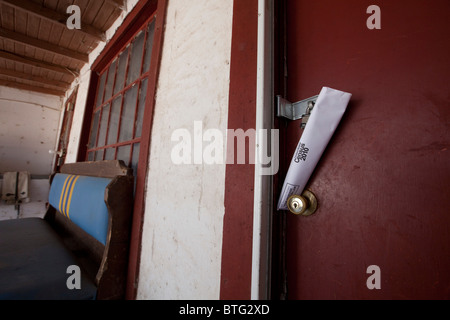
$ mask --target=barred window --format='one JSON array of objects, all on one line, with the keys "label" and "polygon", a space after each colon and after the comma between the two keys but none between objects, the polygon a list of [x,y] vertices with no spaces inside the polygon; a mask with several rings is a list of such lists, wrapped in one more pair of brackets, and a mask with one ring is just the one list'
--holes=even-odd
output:
[{"label": "barred window", "polygon": [[92,117],[90,134],[87,153],[87,161],[122,160],[132,168],[136,176],[139,158],[143,121],[146,102],[147,88],[155,27],[155,19],[153,18],[137,32],[104,69],[99,75],[99,80],[96,92],[96,99]]}]

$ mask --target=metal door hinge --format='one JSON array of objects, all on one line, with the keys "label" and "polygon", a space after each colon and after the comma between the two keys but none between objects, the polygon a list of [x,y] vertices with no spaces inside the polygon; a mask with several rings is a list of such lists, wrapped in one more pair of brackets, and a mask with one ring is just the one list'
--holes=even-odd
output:
[{"label": "metal door hinge", "polygon": [[292,103],[288,101],[280,96],[277,96],[277,101],[278,117],[284,117],[290,120],[298,120],[302,119],[301,127],[305,128],[315,104],[319,96],[318,95],[301,101],[300,102]]}]

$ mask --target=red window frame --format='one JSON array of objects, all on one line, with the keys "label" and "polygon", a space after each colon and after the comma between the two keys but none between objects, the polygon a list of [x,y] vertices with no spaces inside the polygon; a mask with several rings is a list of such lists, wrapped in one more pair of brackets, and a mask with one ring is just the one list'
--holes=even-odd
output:
[{"label": "red window frame", "polygon": [[164,26],[168,0],[140,0],[128,15],[92,66],[90,84],[86,104],[86,108],[81,137],[81,141],[77,161],[81,162],[86,161],[88,153],[88,146],[91,127],[100,77],[99,76],[134,37],[149,20],[156,18],[150,67],[148,74],[147,90],[140,147],[139,164],[136,176],[136,184],[135,197],[128,269],[126,299],[135,299],[137,292],[137,282],[139,271],[143,220],[145,207],[145,189],[148,165],[156,90],[156,86],[159,74]]},{"label": "red window frame", "polygon": [[[114,160],[119,158],[119,150],[129,146],[128,154],[123,154],[120,160],[124,160],[125,164],[136,170],[138,159],[134,159],[136,147],[139,153],[140,145],[142,138],[143,114],[139,114],[141,108],[145,110],[145,100],[147,89],[148,79],[150,72],[150,59],[148,54],[152,52],[153,44],[155,16],[155,11],[140,28],[128,41],[99,74],[100,81],[98,81],[96,99],[93,110],[93,117],[86,160],[91,161]],[[131,125],[123,126],[122,122],[126,107],[129,112],[134,112],[133,120],[129,119]],[[136,76],[130,79],[130,69],[133,64],[138,67]],[[127,133],[128,137],[122,137],[124,130],[132,128],[131,136]],[[135,46],[141,36],[143,37],[142,48]],[[135,94],[131,102],[127,99],[129,93],[133,93],[133,89]],[[134,54],[141,55],[140,61],[132,60]],[[118,109],[114,115],[113,111],[118,105]],[[120,71],[123,61],[125,68]],[[114,152],[107,157],[108,151]],[[148,41],[152,42],[148,48]],[[113,127],[115,131],[110,131]],[[115,105],[117,100],[119,104]],[[122,79],[118,79],[119,75]]]}]

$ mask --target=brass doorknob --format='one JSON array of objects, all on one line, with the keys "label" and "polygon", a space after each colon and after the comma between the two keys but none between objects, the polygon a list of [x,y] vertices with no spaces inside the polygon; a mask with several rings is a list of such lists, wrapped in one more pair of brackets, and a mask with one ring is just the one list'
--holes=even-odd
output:
[{"label": "brass doorknob", "polygon": [[317,211],[318,204],[316,196],[309,190],[305,190],[301,196],[297,195],[292,195],[288,200],[287,205],[290,212],[296,215],[305,216],[309,216],[313,214]]}]

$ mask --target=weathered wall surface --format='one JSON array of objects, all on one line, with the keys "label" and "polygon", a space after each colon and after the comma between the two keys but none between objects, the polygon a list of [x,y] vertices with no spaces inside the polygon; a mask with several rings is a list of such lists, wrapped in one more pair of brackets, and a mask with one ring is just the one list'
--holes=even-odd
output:
[{"label": "weathered wall surface", "polygon": [[[7,205],[0,201],[0,220],[33,217],[42,217],[46,212],[45,204],[48,198],[49,182],[47,178],[52,172],[54,155],[49,153],[49,150],[54,150],[56,146],[60,121],[62,102],[60,98],[52,96],[5,87],[0,87],[0,174],[7,172],[27,171],[34,177],[38,176],[39,180],[31,179],[29,186],[30,203],[22,204],[18,210],[14,205]],[[2,181],[0,176],[0,195]]]},{"label": "weathered wall surface", "polygon": [[52,170],[53,155],[48,152],[55,149],[60,121],[62,102],[60,98],[52,96],[4,87],[0,87],[0,173],[4,172],[27,171],[35,175],[50,175]]},{"label": "weathered wall surface", "polygon": [[178,143],[170,141],[174,131],[181,128],[190,132],[193,140],[194,134],[194,122],[201,120],[204,132],[209,129],[217,129],[225,133],[227,128],[232,19],[233,0],[197,0],[193,1],[171,0],[168,7],[167,21],[152,137],[146,204],[138,294],[139,299],[219,299],[224,207],[225,165],[174,165],[171,159],[172,148]]}]

